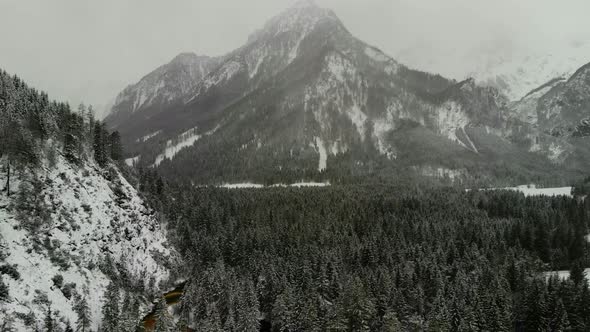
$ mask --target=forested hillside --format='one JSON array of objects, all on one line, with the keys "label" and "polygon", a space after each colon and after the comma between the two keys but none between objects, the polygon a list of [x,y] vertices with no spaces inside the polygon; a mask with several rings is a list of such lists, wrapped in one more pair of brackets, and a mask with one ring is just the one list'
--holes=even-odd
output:
[{"label": "forested hillside", "polygon": [[[32,168],[39,166],[44,156],[53,153],[58,149],[63,152],[64,157],[70,162],[78,164],[92,157],[101,166],[105,166],[108,160],[119,161],[122,155],[121,140],[118,132],[109,133],[103,123],[99,121],[95,121],[92,107],[87,108],[83,105],[79,105],[78,112],[73,112],[68,104],[49,100],[47,94],[29,87],[19,78],[0,70],[0,109],[1,113],[0,122],[0,155],[6,159],[5,164],[9,177],[11,166],[18,168]],[[5,189],[10,194],[9,182]]]},{"label": "forested hillside", "polygon": [[142,312],[150,310],[147,306],[173,276],[173,252],[166,243],[166,234],[155,215],[119,170],[121,147],[118,133],[108,133],[102,123],[94,120],[91,108],[81,107],[74,113],[67,104],[50,101],[46,94],[29,87],[21,79],[0,71],[0,203],[0,331],[123,331],[133,331],[139,322]]},{"label": "forested hillside", "polygon": [[[152,191],[151,199],[164,210],[170,221],[172,240],[188,262],[188,281],[182,301],[179,324],[202,328],[209,331],[429,331],[587,331],[590,327],[590,292],[582,270],[588,265],[588,247],[587,242],[589,205],[567,197],[526,197],[519,193],[504,191],[467,192],[453,189],[420,190],[385,186],[350,186],[315,189],[290,189],[282,188],[239,190],[170,185],[166,190],[158,190],[155,173],[145,172],[140,177],[143,187]],[[546,278],[544,271],[572,269],[571,279]]]}]

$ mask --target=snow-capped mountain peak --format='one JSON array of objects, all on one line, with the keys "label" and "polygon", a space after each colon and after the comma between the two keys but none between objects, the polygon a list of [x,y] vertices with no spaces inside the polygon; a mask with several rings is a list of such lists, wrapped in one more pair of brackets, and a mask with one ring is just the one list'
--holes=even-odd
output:
[{"label": "snow-capped mountain peak", "polygon": [[296,32],[310,32],[320,21],[332,21],[341,24],[337,16],[331,10],[319,7],[313,0],[302,0],[297,3],[280,14],[272,18],[265,24],[263,28],[250,35],[249,42],[253,42],[265,37],[275,37],[285,33]]},{"label": "snow-capped mountain peak", "polygon": [[291,7],[294,8],[307,8],[311,7],[314,8],[318,8],[318,7],[317,3],[313,0],[299,0]]}]

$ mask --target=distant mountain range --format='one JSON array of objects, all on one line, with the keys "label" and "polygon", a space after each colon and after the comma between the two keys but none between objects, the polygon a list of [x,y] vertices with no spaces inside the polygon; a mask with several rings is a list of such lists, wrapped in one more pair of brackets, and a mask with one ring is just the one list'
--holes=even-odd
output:
[{"label": "distant mountain range", "polygon": [[556,78],[566,78],[570,76],[581,66],[590,61],[590,42],[578,41],[562,42],[549,50],[529,47],[508,42],[497,42],[467,50],[455,48],[451,49],[441,49],[431,45],[424,45],[407,48],[399,52],[395,55],[398,60],[412,67],[427,71],[438,72],[445,76],[456,78],[473,77],[478,84],[495,87],[513,101],[519,100],[532,90]]},{"label": "distant mountain range", "polygon": [[321,8],[309,1],[303,1],[270,20],[241,47],[219,58],[182,54],[120,93],[106,121],[110,127],[121,131],[130,164],[158,167],[163,174],[192,181],[199,184],[237,181],[290,182],[309,180],[353,181],[365,178],[387,181],[398,181],[425,175],[470,183],[478,182],[567,181],[582,174],[590,156],[588,132],[589,99],[587,68],[583,67],[570,76],[565,74],[538,84],[526,81],[523,86],[535,85],[524,98],[513,98],[524,90],[506,90],[503,85],[517,86],[510,81],[518,77],[498,72],[497,84],[482,84],[482,76],[460,82],[409,68],[375,48],[354,37],[331,10]]}]

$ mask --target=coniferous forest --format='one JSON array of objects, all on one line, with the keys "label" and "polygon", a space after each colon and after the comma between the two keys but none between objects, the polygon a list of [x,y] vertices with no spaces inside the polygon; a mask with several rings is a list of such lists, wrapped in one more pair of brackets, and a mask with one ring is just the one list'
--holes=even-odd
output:
[{"label": "coniferous forest", "polygon": [[[297,49],[284,52],[283,46],[295,43],[271,39],[259,49],[295,55],[283,69],[282,60],[249,52],[268,38],[299,36],[282,30],[291,13],[269,25],[243,47],[206,65],[214,71],[200,73],[203,85],[183,76],[196,67],[188,54],[159,69],[137,89],[129,85],[117,99],[122,112],[98,121],[92,107],[82,104],[75,109],[27,85],[22,79],[0,70],[0,331],[95,332],[222,332],[261,332],[346,331],[379,332],[590,331],[590,199],[590,177],[580,176],[590,155],[589,120],[576,117],[589,101],[590,71],[587,65],[552,91],[520,117],[503,117],[511,111],[509,100],[493,87],[478,87],[474,79],[461,82],[407,68],[351,36],[333,14],[302,4],[323,23],[296,41]],[[539,185],[574,185],[570,196],[529,196],[517,191],[479,188],[517,185],[532,181]],[[543,116],[552,121],[558,109],[569,122],[546,123],[543,131],[522,119],[538,118],[543,106],[551,107]],[[232,189],[211,185],[243,181],[264,183],[249,189]],[[248,58],[261,59],[251,74]],[[375,110],[394,110],[400,114],[376,114]],[[304,187],[275,184],[297,182]],[[119,128],[112,121],[124,119]]]},{"label": "coniferous forest", "polygon": [[[590,291],[582,270],[588,265],[587,233],[589,205],[573,198],[525,197],[521,193],[498,191],[466,191],[448,188],[420,189],[371,186],[338,187],[315,189],[274,188],[253,190],[229,190],[169,184],[164,185],[154,172],[139,172],[140,186],[166,217],[176,246],[186,259],[185,274],[189,276],[179,313],[181,325],[203,327],[203,331],[550,331],[588,331],[590,327]],[[560,279],[546,271],[571,270],[570,277]]]}]

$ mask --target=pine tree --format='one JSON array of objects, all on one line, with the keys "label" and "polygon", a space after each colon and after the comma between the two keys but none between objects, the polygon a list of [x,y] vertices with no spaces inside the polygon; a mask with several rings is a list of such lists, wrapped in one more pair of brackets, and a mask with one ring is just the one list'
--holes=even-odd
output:
[{"label": "pine tree", "polygon": [[258,301],[252,281],[248,279],[244,282],[241,282],[240,289],[240,295],[236,300],[236,331],[258,331],[260,323],[258,319],[259,317],[259,306]]},{"label": "pine tree", "polygon": [[46,312],[46,316],[44,320],[44,324],[45,330],[47,332],[53,332],[54,330],[54,323],[52,313],[51,306],[48,306],[48,308]]},{"label": "pine tree", "polygon": [[207,306],[207,316],[204,321],[200,324],[201,328],[205,331],[216,332],[223,332],[224,330],[222,327],[219,312],[215,303],[209,303]]},{"label": "pine tree", "polygon": [[439,331],[443,332],[451,330],[450,319],[450,313],[446,305],[446,302],[441,291],[440,290],[435,299],[428,317],[429,325],[429,331]]},{"label": "pine tree", "polygon": [[95,122],[94,131],[93,150],[94,148],[94,158],[98,165],[102,167],[106,165],[107,161],[107,139],[109,139],[105,136],[105,132],[104,125],[100,121]]},{"label": "pine tree", "polygon": [[374,317],[375,311],[374,303],[368,295],[360,278],[356,277],[349,285],[349,287],[344,295],[345,297],[345,303],[346,317],[348,321],[349,329],[356,331],[370,331],[370,323]]},{"label": "pine tree", "polygon": [[[403,330],[402,325],[397,316],[394,312],[390,311],[388,311],[384,314],[383,318],[382,331],[385,332],[398,332]],[[440,331],[442,332],[444,330],[437,330],[435,331]]]},{"label": "pine tree", "polygon": [[76,324],[76,332],[89,332],[91,323],[90,313],[90,309],[86,299],[87,297],[77,296],[76,303],[73,308],[76,313],[78,317]]},{"label": "pine tree", "polygon": [[102,326],[106,331],[117,331],[118,327],[120,313],[119,308],[119,301],[120,299],[119,290],[115,282],[111,282],[107,287],[102,312],[103,315]]},{"label": "pine tree", "polygon": [[65,122],[64,148],[65,156],[69,161],[76,164],[81,161],[82,147],[83,122],[84,124],[83,118],[75,113],[69,113],[64,120]]},{"label": "pine tree", "polygon": [[120,331],[133,331],[138,324],[139,318],[139,304],[137,300],[131,292],[127,292],[124,298],[121,315],[120,322]]},{"label": "pine tree", "polygon": [[115,161],[117,161],[121,160],[123,152],[121,141],[121,137],[118,131],[115,131],[110,134],[109,138],[110,158]]},{"label": "pine tree", "polygon": [[3,278],[3,277],[0,273],[0,302],[4,302],[4,301],[8,300],[9,296],[9,291],[8,286],[4,283]]},{"label": "pine tree", "polygon": [[586,283],[586,279],[584,271],[584,267],[581,260],[576,260],[573,264],[570,270],[570,278],[574,283],[575,285],[579,285],[583,283]]},{"label": "pine tree", "polygon": [[156,318],[156,324],[154,332],[170,332],[174,331],[175,325],[173,318],[168,311],[166,300],[163,296],[158,302],[156,306],[155,312]]},{"label": "pine tree", "polygon": [[87,141],[90,142],[92,141],[94,132],[94,127],[95,119],[94,110],[92,106],[93,105],[89,105],[86,111],[85,116],[85,121],[87,124]]},{"label": "pine tree", "polygon": [[557,332],[570,331],[570,323],[568,319],[568,315],[563,303],[561,299],[558,299],[556,305],[552,310],[552,317],[549,317],[549,326],[548,330]]},{"label": "pine tree", "polygon": [[297,319],[298,314],[295,310],[295,305],[296,301],[294,293],[291,287],[288,285],[283,292],[279,295],[277,297],[272,310],[273,326],[278,327],[279,331],[291,331],[295,330],[298,322]]}]

